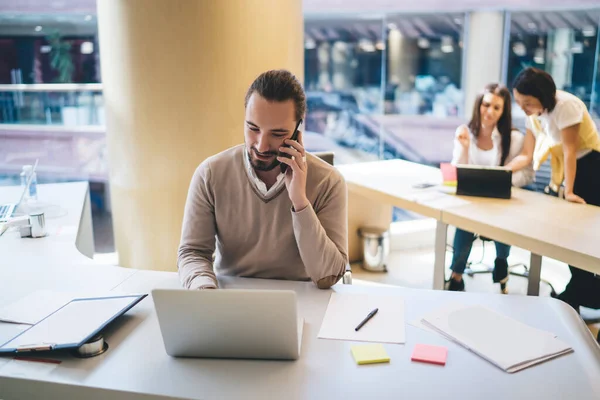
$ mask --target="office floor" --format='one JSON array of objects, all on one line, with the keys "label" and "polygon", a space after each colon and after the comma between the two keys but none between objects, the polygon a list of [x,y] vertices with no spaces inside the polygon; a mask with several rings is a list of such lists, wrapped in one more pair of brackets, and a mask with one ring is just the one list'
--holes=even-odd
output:
[{"label": "office floor", "polygon": [[[391,252],[388,261],[388,273],[367,272],[357,264],[352,264],[353,285],[365,285],[384,284],[427,289],[431,288],[433,277],[434,249],[426,247],[418,249],[397,251]],[[112,228],[112,219],[109,213],[103,212],[93,212],[93,219],[94,234],[96,253],[94,258],[103,263],[118,264],[118,258],[115,249]],[[556,291],[560,293],[570,278],[570,273],[566,264],[544,257],[542,268],[542,278],[550,282]],[[464,275],[466,290],[470,292],[480,292],[499,293],[499,285],[492,282],[491,274],[480,274],[473,277]],[[480,243],[474,245],[470,260],[479,261],[483,256],[483,265],[493,265],[495,250],[492,243],[487,243],[484,255]],[[521,277],[511,276],[508,283],[509,295],[525,295],[527,290],[527,280]],[[510,265],[520,263],[529,264],[529,252],[513,247],[509,260]],[[550,296],[550,287],[546,284],[542,283],[540,287],[540,296]],[[600,328],[600,324],[589,325],[591,332],[596,336]],[[451,253],[447,253],[446,261],[448,266],[451,258]],[[477,264],[473,269],[481,269],[486,267]],[[514,271],[523,272],[523,267],[516,267]],[[447,270],[447,279],[451,271]]]}]

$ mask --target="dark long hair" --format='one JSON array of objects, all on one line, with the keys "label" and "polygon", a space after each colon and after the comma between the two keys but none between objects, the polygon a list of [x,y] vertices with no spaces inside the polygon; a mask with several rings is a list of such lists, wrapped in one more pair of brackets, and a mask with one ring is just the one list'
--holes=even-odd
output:
[{"label": "dark long hair", "polygon": [[478,139],[481,128],[481,117],[480,108],[485,94],[490,93],[502,97],[504,101],[503,111],[501,116],[497,123],[497,128],[501,136],[501,160],[500,165],[503,166],[508,156],[511,144],[511,131],[513,130],[511,108],[511,96],[509,91],[505,86],[495,83],[487,85],[482,93],[480,93],[477,97],[474,105],[472,117],[468,125],[469,130]]}]

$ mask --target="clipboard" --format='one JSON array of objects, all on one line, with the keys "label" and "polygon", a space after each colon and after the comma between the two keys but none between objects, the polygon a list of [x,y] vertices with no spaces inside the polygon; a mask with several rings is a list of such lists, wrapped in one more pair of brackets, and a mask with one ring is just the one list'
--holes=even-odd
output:
[{"label": "clipboard", "polygon": [[48,351],[66,349],[77,349],[88,341],[117,318],[125,313],[145,298],[147,294],[133,295],[74,299],[56,310],[34,325],[23,331],[0,346],[0,353],[20,353]]}]

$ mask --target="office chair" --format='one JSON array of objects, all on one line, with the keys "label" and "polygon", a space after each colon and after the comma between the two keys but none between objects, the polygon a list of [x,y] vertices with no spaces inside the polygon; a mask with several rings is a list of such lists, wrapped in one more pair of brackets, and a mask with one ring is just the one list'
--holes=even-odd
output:
[{"label": "office chair", "polygon": [[[475,234],[474,241],[478,239],[482,241],[482,251],[481,258],[477,261],[467,261],[467,267],[464,273],[471,277],[477,274],[483,274],[492,273],[494,268],[493,266],[487,265],[483,262],[485,255],[486,243],[492,242],[492,240],[482,236]],[[509,275],[517,276],[527,278],[529,278],[529,269],[527,265],[523,263],[516,263],[508,266],[508,271]],[[557,294],[552,284],[548,281],[540,278],[540,282],[546,283],[550,288],[552,294]],[[476,270],[471,267],[475,265],[481,265],[486,268],[482,270]],[[519,267],[523,267],[524,271],[522,273],[511,270]]]},{"label": "office chair", "polygon": [[[333,166],[334,164],[334,152],[312,152],[311,154],[321,159],[329,164]],[[346,269],[342,279],[343,284],[352,285],[352,278],[351,267],[349,263],[346,265]]]}]

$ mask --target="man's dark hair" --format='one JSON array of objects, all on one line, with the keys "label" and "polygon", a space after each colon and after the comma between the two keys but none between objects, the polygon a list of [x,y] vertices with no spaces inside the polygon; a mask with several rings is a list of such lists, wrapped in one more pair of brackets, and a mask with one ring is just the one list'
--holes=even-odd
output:
[{"label": "man's dark hair", "polygon": [[538,99],[544,108],[549,112],[553,111],[556,105],[556,86],[551,75],[544,71],[530,66],[519,73],[513,82],[513,89],[516,89],[520,94],[532,96]]},{"label": "man's dark hair", "polygon": [[248,90],[245,99],[245,108],[251,96],[255,92],[265,99],[269,101],[283,102],[291,99],[294,103],[295,109],[295,121],[303,119],[306,111],[306,96],[301,84],[297,78],[290,72],[286,70],[270,70],[259,75],[252,84]]}]

